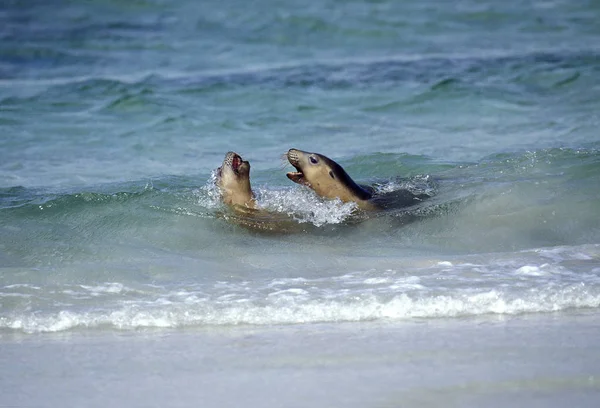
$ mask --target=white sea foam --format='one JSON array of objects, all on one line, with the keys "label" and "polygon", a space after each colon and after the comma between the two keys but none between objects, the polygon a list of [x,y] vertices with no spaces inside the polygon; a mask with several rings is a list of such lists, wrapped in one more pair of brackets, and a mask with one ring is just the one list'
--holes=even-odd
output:
[{"label": "white sea foam", "polygon": [[[216,280],[133,282],[100,282],[81,284],[32,285],[9,282],[0,288],[0,329],[30,333],[63,331],[75,328],[106,328],[128,330],[144,327],[167,327],[290,324],[317,322],[345,322],[395,320],[418,318],[451,318],[456,316],[503,315],[556,312],[571,309],[600,307],[600,270],[596,261],[600,246],[588,245],[574,248],[523,251],[516,253],[446,257],[442,260],[397,258],[357,259],[336,272],[327,269],[311,271],[311,275],[273,277],[269,275],[220,277]],[[549,252],[558,258],[556,262],[545,255]],[[261,267],[269,267],[269,259],[265,259]]]},{"label": "white sea foam", "polygon": [[574,308],[595,308],[600,306],[600,292],[588,290],[583,284],[555,290],[542,288],[520,296],[497,290],[468,294],[429,296],[415,296],[399,294],[389,299],[382,298],[375,295],[352,296],[335,299],[312,299],[303,291],[289,291],[272,294],[265,303],[245,299],[173,304],[158,301],[143,308],[138,305],[123,305],[117,310],[109,312],[96,311],[82,313],[63,311],[53,314],[32,314],[0,318],[0,327],[31,333],[38,332],[56,332],[78,327],[96,327],[107,326],[119,329],[134,329],[142,327],[177,327],[203,325],[241,325],[294,324],[316,322],[346,322],[370,320],[470,316],[489,314],[515,314],[531,312],[554,312]]},{"label": "white sea foam", "polygon": [[93,286],[81,285],[82,288],[89,292],[93,295],[99,295],[105,293],[121,293],[124,289],[124,285],[120,283],[107,283],[104,285]]},{"label": "white sea foam", "polygon": [[600,308],[600,287],[591,285],[552,282],[538,287],[529,286],[524,288],[460,288],[441,290],[437,288],[416,283],[419,278],[384,279],[378,282],[368,279],[362,287],[352,287],[350,280],[336,290],[325,282],[309,281],[307,286],[300,288],[296,286],[272,288],[269,282],[266,286],[245,289],[232,283],[225,291],[208,297],[195,295],[195,290],[170,292],[158,297],[144,297],[127,301],[114,301],[88,308],[84,311],[70,310],[58,310],[54,312],[14,312],[0,317],[0,328],[16,330],[28,333],[62,331],[80,327],[107,327],[128,330],[144,327],[177,327],[211,325],[248,325],[291,324],[318,322],[350,322],[378,320],[397,320],[415,318],[433,318],[495,314],[513,314],[539,312],[553,312],[576,308]]},{"label": "white sea foam", "polygon": [[417,175],[409,179],[404,179],[390,180],[384,183],[375,185],[375,188],[378,193],[383,194],[401,190],[407,190],[415,194],[426,194],[432,196],[435,194],[435,185],[432,181],[429,175]]},{"label": "white sea foam", "polygon": [[542,276],[548,274],[542,270],[543,266],[541,267],[536,266],[532,265],[525,265],[516,270],[516,274],[535,276]]}]

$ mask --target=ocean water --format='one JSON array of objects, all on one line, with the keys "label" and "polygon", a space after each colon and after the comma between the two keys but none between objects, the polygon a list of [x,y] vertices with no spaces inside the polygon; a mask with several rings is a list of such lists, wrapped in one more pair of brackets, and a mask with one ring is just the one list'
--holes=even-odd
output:
[{"label": "ocean water", "polygon": [[[268,330],[324,324],[334,333],[349,325],[400,325],[433,320],[451,324],[468,320],[560,315],[568,323],[570,313],[596,314],[600,306],[600,3],[593,1],[313,1],[208,1],[176,0],[9,1],[0,4],[0,336],[42,339],[50,334],[123,335],[148,330]],[[281,156],[291,147],[318,152],[338,161],[355,180],[389,193],[407,189],[432,195],[417,207],[367,215],[358,213],[352,204],[323,200],[285,178],[292,169]],[[215,170],[231,149],[250,161],[252,184],[262,209],[292,218],[298,229],[288,234],[249,230],[222,216],[224,209],[214,185]]]}]

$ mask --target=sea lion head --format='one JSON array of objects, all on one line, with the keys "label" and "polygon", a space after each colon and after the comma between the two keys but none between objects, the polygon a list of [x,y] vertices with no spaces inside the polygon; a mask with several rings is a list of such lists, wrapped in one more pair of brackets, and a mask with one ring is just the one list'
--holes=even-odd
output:
[{"label": "sea lion head", "polygon": [[296,183],[307,186],[312,189],[319,195],[326,198],[333,199],[338,198],[344,202],[356,202],[368,200],[372,195],[357,185],[339,164],[325,156],[320,154],[307,152],[296,149],[290,149],[287,154],[288,161],[298,171],[287,173],[287,177]]},{"label": "sea lion head", "polygon": [[226,155],[222,164],[217,170],[216,184],[221,192],[223,203],[231,205],[239,205],[249,207],[254,207],[254,196],[251,188],[250,179],[250,163],[243,160],[239,154],[230,151]]}]

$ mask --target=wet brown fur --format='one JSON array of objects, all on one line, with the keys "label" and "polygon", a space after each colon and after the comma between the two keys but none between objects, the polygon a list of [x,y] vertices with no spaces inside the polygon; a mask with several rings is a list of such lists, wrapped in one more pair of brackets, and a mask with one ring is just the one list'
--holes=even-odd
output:
[{"label": "wet brown fur", "polygon": [[343,202],[356,202],[359,208],[365,210],[370,210],[379,208],[374,203],[370,201],[372,194],[354,182],[341,166],[334,161],[321,154],[307,152],[296,149],[290,149],[287,154],[288,161],[299,171],[287,173],[287,177],[291,180],[299,184],[307,186],[312,189],[319,195],[325,198],[333,199],[338,198]]}]

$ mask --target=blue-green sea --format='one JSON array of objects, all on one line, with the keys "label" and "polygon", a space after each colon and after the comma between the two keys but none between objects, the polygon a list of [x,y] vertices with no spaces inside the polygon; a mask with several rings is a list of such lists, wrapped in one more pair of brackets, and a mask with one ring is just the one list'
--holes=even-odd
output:
[{"label": "blue-green sea", "polygon": [[[0,337],[26,339],[81,333],[87,336],[126,335],[155,330],[266,330],[327,325],[328,330],[404,324],[434,320],[453,325],[468,319],[546,318],[573,313],[597,314],[600,307],[600,3],[596,1],[540,0],[315,1],[71,0],[5,0],[0,3]],[[285,177],[293,169],[283,156],[291,147],[323,154],[341,164],[354,180],[387,193],[408,189],[426,191],[431,197],[412,208],[365,215],[350,204],[325,200]],[[292,232],[271,233],[246,228],[224,217],[214,174],[228,151],[235,151],[251,163],[251,181],[261,209],[290,218],[299,227]],[[352,406],[325,399],[312,406]],[[227,406],[216,397],[207,406]]]}]

